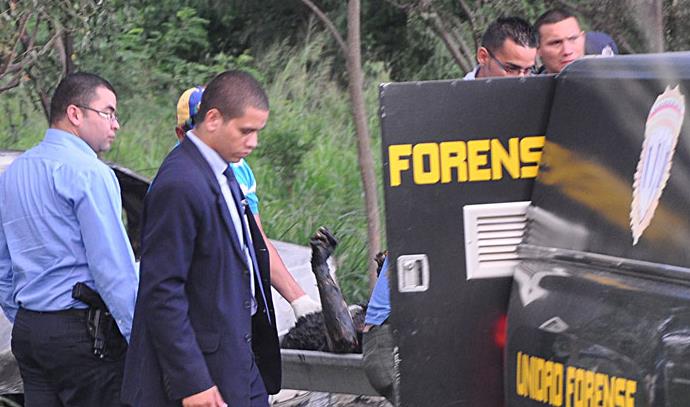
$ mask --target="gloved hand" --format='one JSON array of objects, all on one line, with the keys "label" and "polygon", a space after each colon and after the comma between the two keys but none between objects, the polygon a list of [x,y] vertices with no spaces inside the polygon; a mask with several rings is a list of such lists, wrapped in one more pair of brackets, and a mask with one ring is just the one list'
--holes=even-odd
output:
[{"label": "gloved hand", "polygon": [[321,311],[321,305],[315,301],[305,294],[290,303],[296,318],[297,319],[308,314]]}]

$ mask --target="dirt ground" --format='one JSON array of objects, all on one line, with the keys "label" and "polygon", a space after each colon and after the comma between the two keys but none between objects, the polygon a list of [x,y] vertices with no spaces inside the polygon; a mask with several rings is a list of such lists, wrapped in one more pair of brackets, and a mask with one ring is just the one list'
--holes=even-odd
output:
[{"label": "dirt ground", "polygon": [[274,407],[393,407],[384,397],[359,396],[355,395],[309,392],[289,392],[285,394],[281,394],[280,400],[273,400],[271,404]]}]

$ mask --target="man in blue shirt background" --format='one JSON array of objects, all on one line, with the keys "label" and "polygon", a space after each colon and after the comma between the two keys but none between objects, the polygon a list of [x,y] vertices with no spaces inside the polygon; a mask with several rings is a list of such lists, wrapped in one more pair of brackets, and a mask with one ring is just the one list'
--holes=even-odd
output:
[{"label": "man in blue shirt background", "polygon": [[7,318],[13,322],[12,351],[17,359],[24,385],[26,406],[119,406],[119,393],[123,374],[124,346],[100,360],[93,353],[93,341],[87,330],[87,305],[71,297],[74,284],[81,281],[100,294],[117,324],[113,329],[128,339],[131,328],[138,281],[132,250],[121,220],[122,207],[119,184],[113,171],[97,158],[97,154],[109,150],[119,128],[116,93],[109,82],[94,74],[79,73],[68,76],[60,82],[50,103],[50,126],[42,142],[16,159],[0,178],[0,304]]},{"label": "man in blue shirt background", "polygon": [[367,307],[363,337],[363,352],[364,370],[373,388],[395,405],[397,405],[397,370],[395,366],[395,356],[396,352],[391,328],[388,323],[391,312],[388,257],[386,256],[380,268],[378,279],[373,290]]}]

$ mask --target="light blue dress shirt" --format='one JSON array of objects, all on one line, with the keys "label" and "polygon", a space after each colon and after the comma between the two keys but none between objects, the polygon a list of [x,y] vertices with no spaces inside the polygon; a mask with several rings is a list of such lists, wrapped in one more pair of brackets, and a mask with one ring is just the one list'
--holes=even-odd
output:
[{"label": "light blue dress shirt", "polygon": [[380,274],[370,298],[365,317],[365,324],[372,325],[382,325],[390,315],[391,311],[389,282],[388,267],[388,258],[387,256],[382,266]]},{"label": "light blue dress shirt", "polygon": [[81,139],[70,133],[55,129],[48,129],[43,141],[17,158],[0,177],[0,305],[9,320],[13,322],[18,307],[36,311],[55,311],[73,308],[86,308],[85,304],[72,298],[71,293],[75,283],[84,282],[100,294],[114,317],[123,335],[129,340],[138,284],[138,272],[135,266],[133,253],[121,219],[121,203],[120,188],[114,172],[97,158],[96,153]]}]

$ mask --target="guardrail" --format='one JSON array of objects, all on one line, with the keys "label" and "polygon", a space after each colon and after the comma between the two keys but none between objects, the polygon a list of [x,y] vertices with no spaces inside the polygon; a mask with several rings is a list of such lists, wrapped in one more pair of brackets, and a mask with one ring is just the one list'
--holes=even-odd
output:
[{"label": "guardrail", "polygon": [[315,351],[281,349],[282,365],[282,388],[302,390],[375,396],[380,396],[369,382],[364,372],[363,365],[363,358],[361,354],[337,354]]}]

